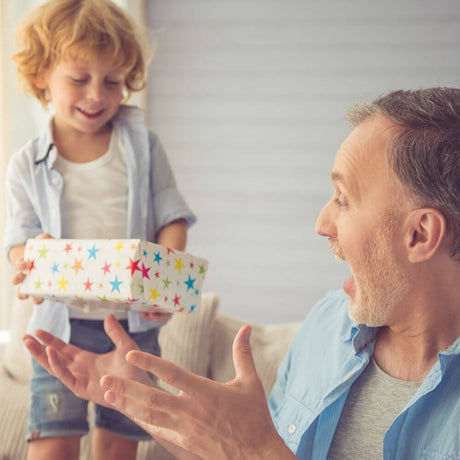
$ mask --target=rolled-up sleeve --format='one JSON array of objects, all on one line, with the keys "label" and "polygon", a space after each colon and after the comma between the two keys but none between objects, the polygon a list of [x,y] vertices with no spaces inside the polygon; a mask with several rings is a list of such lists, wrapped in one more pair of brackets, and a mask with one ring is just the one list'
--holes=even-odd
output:
[{"label": "rolled-up sleeve", "polygon": [[177,188],[171,167],[159,139],[155,134],[151,133],[150,137],[151,147],[152,169],[152,176],[151,180],[152,188],[155,225],[157,230],[174,221],[180,219],[185,219],[188,228],[196,222],[196,217]]},{"label": "rolled-up sleeve", "polygon": [[34,237],[41,233],[41,225],[29,196],[30,191],[27,185],[27,173],[29,169],[25,156],[15,155],[8,166],[6,173],[6,188],[5,192],[6,210],[6,223],[4,235],[4,246],[7,256],[12,247],[23,244],[30,238]]}]

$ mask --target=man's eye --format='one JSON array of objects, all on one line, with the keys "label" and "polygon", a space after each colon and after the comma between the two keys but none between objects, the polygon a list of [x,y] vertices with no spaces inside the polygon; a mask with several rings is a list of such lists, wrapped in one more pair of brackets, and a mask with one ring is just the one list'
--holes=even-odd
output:
[{"label": "man's eye", "polygon": [[335,203],[337,207],[346,207],[348,205],[347,201],[343,196],[343,195],[338,196],[340,197],[335,198],[334,203]]}]

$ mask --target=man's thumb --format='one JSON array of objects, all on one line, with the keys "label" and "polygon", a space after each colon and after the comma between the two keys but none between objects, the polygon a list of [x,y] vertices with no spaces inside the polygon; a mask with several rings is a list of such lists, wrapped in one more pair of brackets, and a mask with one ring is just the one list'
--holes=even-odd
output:
[{"label": "man's thumb", "polygon": [[245,324],[238,332],[233,342],[233,360],[236,373],[236,378],[244,381],[245,379],[252,378],[257,375],[253,358],[250,344],[251,326]]}]

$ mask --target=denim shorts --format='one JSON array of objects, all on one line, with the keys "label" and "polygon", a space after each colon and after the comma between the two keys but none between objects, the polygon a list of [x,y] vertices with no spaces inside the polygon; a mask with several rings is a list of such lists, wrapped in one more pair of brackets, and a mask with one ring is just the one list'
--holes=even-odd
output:
[{"label": "denim shorts", "polygon": [[[29,441],[41,438],[73,436],[82,436],[89,431],[87,401],[76,396],[56,378],[50,374],[34,360],[32,360],[33,372],[30,384],[30,399],[29,416],[26,440]],[[106,353],[114,349],[114,345],[104,331],[103,321],[91,320],[71,319],[71,334],[70,343],[89,351],[100,354]],[[116,410],[96,405],[94,426],[106,429],[123,438],[133,440],[147,440],[152,438],[143,429]],[[143,332],[129,334],[141,350],[160,356],[158,340],[159,327]],[[122,319],[121,324],[127,330],[127,321]]]}]

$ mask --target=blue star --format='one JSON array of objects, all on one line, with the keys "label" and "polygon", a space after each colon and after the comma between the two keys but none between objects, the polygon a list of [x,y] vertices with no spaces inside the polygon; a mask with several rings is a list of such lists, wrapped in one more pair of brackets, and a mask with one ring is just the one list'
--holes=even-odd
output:
[{"label": "blue star", "polygon": [[58,271],[58,265],[55,261],[50,269],[54,272],[52,273],[57,273]]},{"label": "blue star", "polygon": [[118,277],[117,275],[114,281],[109,281],[109,282],[112,286],[112,294],[116,289],[119,293],[120,292],[120,288],[119,288],[123,281],[118,281]]},{"label": "blue star", "polygon": [[96,253],[101,249],[97,249],[94,243],[93,246],[91,249],[87,249],[87,250],[89,253],[88,260],[92,258],[96,259]]},{"label": "blue star", "polygon": [[197,280],[191,278],[189,274],[188,276],[188,280],[183,283],[187,285],[187,291],[191,289],[194,289],[194,282]]},{"label": "blue star", "polygon": [[194,311],[196,309],[196,305],[191,305],[190,307],[190,311]]},{"label": "blue star", "polygon": [[164,259],[160,256],[160,252],[156,252],[158,253],[154,253],[155,259],[154,257],[154,262],[157,262],[159,264],[162,259]]},{"label": "blue star", "polygon": [[147,256],[147,252],[148,251],[144,250],[143,249],[142,254],[145,258]]}]

